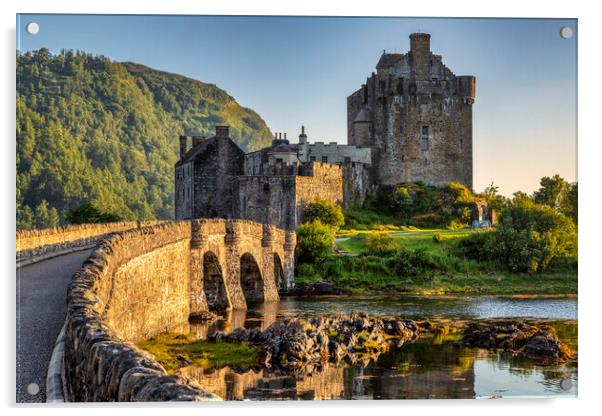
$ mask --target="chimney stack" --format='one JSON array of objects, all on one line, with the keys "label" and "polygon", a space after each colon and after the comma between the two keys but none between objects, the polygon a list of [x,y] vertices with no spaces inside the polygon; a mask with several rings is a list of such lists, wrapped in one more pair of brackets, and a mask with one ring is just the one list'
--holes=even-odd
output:
[{"label": "chimney stack", "polygon": [[431,65],[430,60],[430,35],[425,33],[414,33],[410,35],[410,46],[412,57],[412,66],[416,74],[420,78],[428,79],[430,76],[430,69]]},{"label": "chimney stack", "polygon": [[229,136],[229,126],[216,126],[216,137],[223,138],[228,138]]},{"label": "chimney stack", "polygon": [[305,133],[305,129],[303,125],[301,128],[301,133],[299,136],[299,143],[301,144],[305,144],[307,141],[307,136]]},{"label": "chimney stack", "polygon": [[183,159],[185,154],[187,150],[187,136],[183,135],[181,135],[179,139],[180,141],[180,158]]},{"label": "chimney stack", "polygon": [[192,139],[192,146],[194,147],[203,142],[204,141],[206,137],[204,136],[193,136]]}]

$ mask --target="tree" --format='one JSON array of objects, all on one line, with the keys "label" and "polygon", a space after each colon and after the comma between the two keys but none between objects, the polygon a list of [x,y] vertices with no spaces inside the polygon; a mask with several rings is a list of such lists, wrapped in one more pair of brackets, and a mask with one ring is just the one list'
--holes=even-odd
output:
[{"label": "tree", "polygon": [[60,224],[60,218],[57,209],[54,207],[52,207],[49,212],[49,221],[48,226],[51,227],[58,227]]},{"label": "tree", "polygon": [[42,200],[38,205],[35,210],[35,228],[41,229],[50,227],[50,215],[48,206],[48,202],[46,200]]},{"label": "tree", "polygon": [[512,204],[516,205],[520,205],[527,204],[532,202],[532,200],[530,196],[524,192],[520,191],[517,191],[513,193]]},{"label": "tree", "polygon": [[577,255],[577,230],[574,222],[563,214],[546,205],[536,204],[530,200],[522,198],[505,208],[496,231],[483,233],[476,233],[459,242],[459,247],[465,256],[482,261],[496,261],[504,265],[513,272],[534,272],[546,270],[555,259],[575,259]]},{"label": "tree", "polygon": [[28,205],[24,205],[21,209],[17,208],[17,229],[21,230],[22,229],[29,229],[34,228],[35,222],[34,212],[32,210]]},{"label": "tree", "polygon": [[484,190],[483,195],[488,205],[489,209],[493,209],[500,210],[504,207],[506,201],[503,195],[499,194],[499,187],[495,186],[492,181]]},{"label": "tree", "polygon": [[311,222],[317,220],[324,224],[331,226],[335,231],[345,223],[345,218],[342,210],[340,206],[328,200],[322,199],[318,199],[307,206],[305,210],[305,222]]},{"label": "tree", "polygon": [[299,263],[316,263],[326,258],[332,250],[334,238],[332,227],[317,220],[304,223],[297,228],[297,252]]},{"label": "tree", "polygon": [[563,203],[563,201],[569,189],[569,184],[557,174],[552,177],[543,177],[540,181],[540,189],[534,192],[533,197],[534,202],[551,207],[555,209],[560,209]]},{"label": "tree", "polygon": [[121,217],[116,214],[108,212],[103,212],[90,202],[77,207],[67,213],[67,221],[72,224],[101,223],[121,221]]},{"label": "tree", "polygon": [[562,204],[561,212],[573,220],[577,225],[578,221],[578,183],[569,184],[569,188],[565,197]]},{"label": "tree", "polygon": [[524,203],[520,205],[513,205],[505,209],[495,234],[498,247],[504,261],[512,271],[526,271],[533,272],[546,269],[555,258],[564,257],[574,257],[577,253],[577,231],[573,221],[549,206]]}]

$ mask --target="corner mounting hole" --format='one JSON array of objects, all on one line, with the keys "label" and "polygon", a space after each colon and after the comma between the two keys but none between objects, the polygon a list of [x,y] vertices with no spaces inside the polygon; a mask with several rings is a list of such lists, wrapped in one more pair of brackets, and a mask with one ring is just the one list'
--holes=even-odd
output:
[{"label": "corner mounting hole", "polygon": [[31,383],[27,385],[27,390],[28,394],[32,395],[36,395],[39,393],[40,389],[39,385],[36,383]]},{"label": "corner mounting hole", "polygon": [[563,379],[560,384],[561,389],[565,391],[567,391],[571,389],[573,385],[572,381],[569,379]]},{"label": "corner mounting hole", "polygon": [[39,25],[35,22],[29,22],[26,26],[26,30],[28,34],[33,35],[39,34],[38,33],[40,29]]},{"label": "corner mounting hole", "polygon": [[565,26],[561,28],[560,32],[560,36],[564,39],[568,39],[572,38],[573,34],[573,32],[572,28],[568,26]]}]

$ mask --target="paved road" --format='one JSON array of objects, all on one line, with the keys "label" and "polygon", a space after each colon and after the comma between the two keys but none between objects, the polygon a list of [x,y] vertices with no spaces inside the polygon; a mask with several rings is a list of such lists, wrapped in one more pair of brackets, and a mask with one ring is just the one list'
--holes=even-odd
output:
[{"label": "paved road", "polygon": [[[81,267],[82,263],[90,254],[91,250],[81,251],[50,259],[17,269],[17,321],[16,402],[46,402],[46,376],[48,365],[57,336],[63,324],[66,310],[66,291],[73,274]],[[27,386],[31,383],[36,383],[39,387],[39,392],[31,396],[27,391]]]}]

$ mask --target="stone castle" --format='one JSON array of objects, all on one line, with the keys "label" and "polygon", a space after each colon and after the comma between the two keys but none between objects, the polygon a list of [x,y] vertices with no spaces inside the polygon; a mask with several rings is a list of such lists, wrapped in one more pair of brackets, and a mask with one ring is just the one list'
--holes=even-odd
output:
[{"label": "stone castle", "polygon": [[317,199],[327,199],[346,207],[362,205],[368,193],[379,188],[406,182],[422,182],[429,185],[444,186],[452,182],[460,182],[472,190],[472,105],[475,99],[475,76],[455,76],[430,49],[430,34],[415,33],[410,36],[410,51],[405,54],[383,53],[374,72],[359,89],[347,98],[348,128],[348,145],[321,142],[309,143],[303,126],[297,143],[290,143],[285,134],[277,132],[270,147],[246,154],[230,139],[228,126],[217,126],[214,137],[193,136],[190,149],[188,136],[180,136],[180,158],[175,167],[176,219],[211,218],[245,219],[273,225],[286,230],[293,230],[303,221],[304,207]]},{"label": "stone castle", "polygon": [[430,34],[415,33],[410,36],[410,50],[407,54],[383,53],[376,67],[377,72],[370,75],[363,86],[347,98],[348,130],[348,144],[371,147],[373,156],[371,173],[373,182],[380,185],[393,185],[405,182],[421,182],[442,187],[452,182],[460,182],[472,190],[472,106],[475,100],[475,76],[456,76],[443,64],[441,56],[433,54],[430,49]]}]

